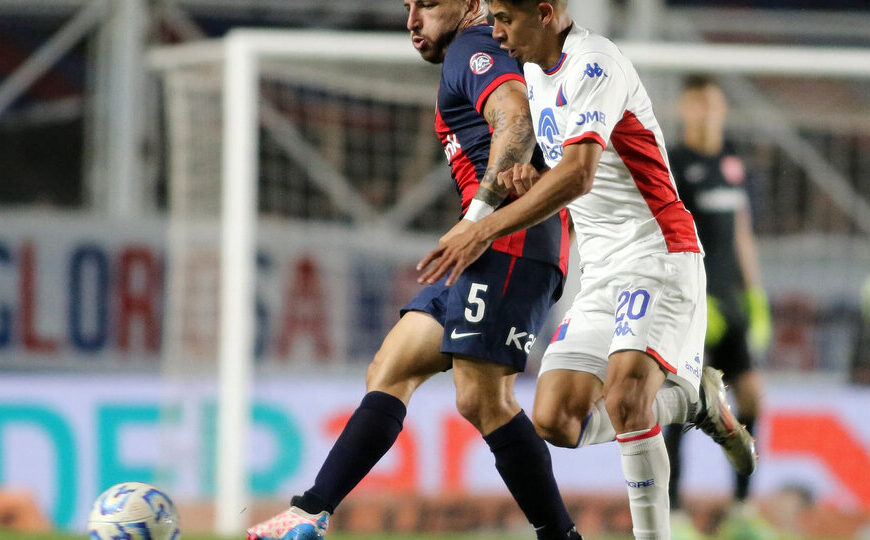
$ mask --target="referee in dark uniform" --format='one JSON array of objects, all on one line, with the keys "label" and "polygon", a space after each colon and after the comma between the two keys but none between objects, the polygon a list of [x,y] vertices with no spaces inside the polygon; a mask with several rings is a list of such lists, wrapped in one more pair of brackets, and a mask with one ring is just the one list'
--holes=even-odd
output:
[{"label": "referee in dark uniform", "polygon": [[[731,149],[723,137],[727,105],[725,96],[714,79],[694,74],[685,80],[680,97],[679,110],[683,125],[683,136],[679,145],[669,149],[669,159],[681,198],[692,213],[705,251],[708,291],[708,321],[705,363],[723,371],[736,399],[738,418],[752,433],[760,410],[762,389],[759,373],[753,366],[752,356],[764,354],[771,337],[770,311],[762,285],[745,186],[745,170],[742,161]],[[665,433],[672,473],[670,488],[671,510],[680,510],[680,444],[682,433],[679,426],[670,426]],[[734,491],[735,506],[728,514],[745,527],[754,521],[745,504],[749,491],[749,477],[737,476]]]}]

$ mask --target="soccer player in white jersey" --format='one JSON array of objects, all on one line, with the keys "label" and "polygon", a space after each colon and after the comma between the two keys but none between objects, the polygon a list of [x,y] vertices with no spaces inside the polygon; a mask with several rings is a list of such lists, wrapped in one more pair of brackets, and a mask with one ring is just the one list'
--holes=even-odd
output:
[{"label": "soccer player in white jersey", "polygon": [[691,214],[682,206],[670,172],[662,135],[648,97],[633,66],[610,41],[574,24],[566,13],[564,0],[489,0],[495,21],[493,35],[511,55],[523,61],[535,133],[551,170],[540,176],[528,165],[518,165],[499,176],[508,185],[534,185],[514,203],[489,214],[462,233],[446,241],[420,262],[421,281],[432,282],[447,274],[449,286],[498,236],[534,224],[567,206],[574,222],[580,258],[581,290],[544,355],[533,416],[539,433],[556,445],[581,446],[592,423],[604,430],[600,398],[619,443],[636,539],[669,539],[669,461],[659,426],[672,420],[660,418],[655,395],[667,380],[676,398],[684,401],[684,419],[693,421],[692,410],[700,409],[694,423],[721,444],[733,466],[746,474],[755,469],[754,441],[727,408],[720,372],[702,368],[706,313],[703,256]]}]

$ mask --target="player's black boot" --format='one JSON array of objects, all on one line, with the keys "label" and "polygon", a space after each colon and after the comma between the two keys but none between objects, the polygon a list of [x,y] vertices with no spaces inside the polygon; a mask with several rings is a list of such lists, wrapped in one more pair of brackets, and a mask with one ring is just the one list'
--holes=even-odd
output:
[{"label": "player's black boot", "polygon": [[566,539],[569,540],[582,540],[582,535],[577,531],[576,527],[573,527],[572,529],[567,532]]}]

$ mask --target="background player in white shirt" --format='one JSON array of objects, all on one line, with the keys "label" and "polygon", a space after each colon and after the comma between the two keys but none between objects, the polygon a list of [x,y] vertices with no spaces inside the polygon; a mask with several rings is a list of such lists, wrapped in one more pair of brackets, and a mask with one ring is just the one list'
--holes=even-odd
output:
[{"label": "background player in white shirt", "polygon": [[[499,178],[507,183],[535,185],[514,203],[492,213],[461,234],[449,239],[420,262],[421,281],[432,282],[448,274],[448,286],[500,235],[535,224],[568,205],[577,232],[582,288],[544,356],[537,390],[534,416],[539,432],[556,445],[579,446],[599,407],[595,406],[601,396],[620,447],[636,538],[669,538],[668,489],[669,463],[659,424],[671,421],[656,417],[653,404],[665,380],[673,381],[676,399],[682,399],[685,421],[698,400],[706,319],[705,278],[701,249],[692,218],[677,196],[662,139],[649,99],[632,65],[609,40],[573,25],[561,1],[492,0],[489,5],[495,20],[493,35],[511,55],[523,60],[536,136],[551,169],[539,178],[532,167],[517,165]],[[723,445],[732,464],[744,473],[753,471],[755,460],[753,440],[728,410],[719,373],[708,369],[702,378],[706,396],[699,426]]]}]

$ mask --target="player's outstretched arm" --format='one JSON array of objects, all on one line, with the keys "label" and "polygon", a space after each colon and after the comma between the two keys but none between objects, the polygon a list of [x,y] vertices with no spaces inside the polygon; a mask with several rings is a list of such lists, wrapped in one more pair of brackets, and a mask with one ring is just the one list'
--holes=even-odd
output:
[{"label": "player's outstretched arm", "polygon": [[468,227],[465,231],[450,238],[418,263],[417,268],[422,273],[418,281],[422,283],[433,283],[450,272],[446,285],[452,285],[463,271],[483,253],[494,239],[539,223],[591,189],[594,177],[603,149],[599,144],[590,140],[564,147],[562,160],[557,166],[542,175],[540,179],[524,196]]}]

